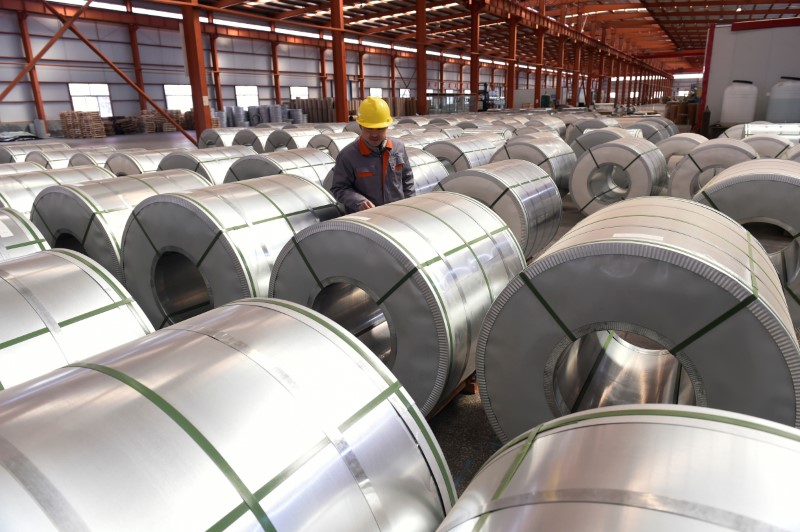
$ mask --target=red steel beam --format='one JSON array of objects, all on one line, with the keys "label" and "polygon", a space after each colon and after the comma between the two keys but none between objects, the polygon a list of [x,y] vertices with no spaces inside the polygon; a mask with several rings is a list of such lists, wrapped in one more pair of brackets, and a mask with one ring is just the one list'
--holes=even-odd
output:
[{"label": "red steel beam", "polygon": [[390,57],[390,69],[391,97],[398,97],[397,89],[396,84],[396,61],[397,57],[394,53]]},{"label": "red steel beam", "polygon": [[346,122],[348,119],[348,104],[346,86],[346,49],[344,45],[344,19],[343,0],[331,0],[330,4],[331,16],[332,45],[333,53],[332,57],[334,69],[334,97],[336,122]]},{"label": "red steel beam", "polygon": [[[128,24],[129,35],[132,57],[134,65],[134,72],[137,86],[141,88],[144,92],[144,77],[138,41],[138,27],[134,24]],[[145,110],[147,106],[147,102],[140,93],[138,94],[140,110]]]},{"label": "red steel beam", "polygon": [[365,99],[365,73],[364,58],[365,52],[361,51],[358,55],[358,74],[359,92],[359,96],[361,100]]},{"label": "red steel beam", "polygon": [[322,46],[319,48],[320,52],[320,76],[321,84],[322,98],[324,99],[328,97],[327,76],[327,64],[325,54],[326,56],[327,46]]},{"label": "red steel beam", "polygon": [[278,43],[273,41],[271,49],[271,54],[273,78],[274,95],[275,103],[279,106],[282,102],[282,97],[280,87],[280,71],[279,66]]},{"label": "red steel beam", "polygon": [[424,0],[416,0],[416,29],[415,33],[417,52],[416,56],[417,84],[417,113],[422,115],[427,114],[427,66],[426,43],[426,6]]},{"label": "red steel beam", "polygon": [[224,110],[221,82],[221,69],[219,61],[217,42],[218,35],[213,33],[210,37],[210,41],[212,65],[212,73],[215,89],[215,97],[218,110]]},{"label": "red steel beam", "polygon": [[203,131],[211,127],[211,116],[208,95],[208,89],[202,39],[202,33],[198,10],[191,6],[182,6],[184,44],[187,58],[187,67],[192,93],[195,126],[195,130],[198,135]]},{"label": "red steel beam", "polygon": [[[42,121],[46,133],[47,130],[46,119],[37,72],[35,67],[30,69],[29,75],[30,79],[31,87],[37,118]],[[30,62],[33,57],[31,42],[27,22],[27,12],[17,12],[19,27],[22,39],[24,55],[26,62]]]},{"label": "red steel beam", "polygon": [[[541,107],[542,76],[544,66],[545,34],[544,30],[539,30],[537,45],[536,64],[534,95],[534,107]],[[541,0],[542,5],[545,0]]]},{"label": "red steel beam", "polygon": [[578,106],[580,88],[579,85],[580,77],[582,66],[582,47],[580,43],[575,43],[574,48],[574,63],[572,81],[572,91],[571,106]]},{"label": "red steel beam", "polygon": [[516,69],[517,47],[517,32],[518,20],[512,17],[508,24],[509,28],[509,41],[505,88],[506,92],[506,109],[513,109],[515,106],[514,93],[516,86]]},{"label": "red steel beam", "polygon": [[474,0],[471,6],[470,47],[470,89],[471,99],[474,103],[474,111],[478,111],[478,101],[480,74],[480,19],[482,4]]}]

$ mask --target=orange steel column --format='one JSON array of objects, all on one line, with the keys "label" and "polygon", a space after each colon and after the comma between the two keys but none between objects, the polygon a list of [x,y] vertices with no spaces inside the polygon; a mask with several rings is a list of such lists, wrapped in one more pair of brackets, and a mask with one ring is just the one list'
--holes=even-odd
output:
[{"label": "orange steel column", "polygon": [[[137,86],[144,91],[144,80],[138,41],[138,27],[133,24],[129,24],[129,38],[130,42],[136,82]],[[138,94],[140,109],[145,110],[147,106],[147,102],[143,96]]]},{"label": "orange steel column", "polygon": [[473,111],[478,111],[478,95],[480,88],[480,64],[479,60],[480,56],[480,11],[481,5],[476,0],[472,0],[471,11],[470,70],[470,88],[471,100],[473,103]]},{"label": "orange steel column", "polygon": [[[542,83],[542,77],[544,65],[545,35],[546,31],[545,27],[536,31],[537,40],[536,63],[534,94],[534,107],[537,108],[541,107]],[[546,9],[546,0],[539,0],[539,13],[544,16]]]},{"label": "orange steel column", "polygon": [[394,98],[398,97],[396,86],[396,57],[393,53],[390,57],[390,73],[391,93],[391,97]]},{"label": "orange steel column", "polygon": [[322,98],[328,98],[327,75],[327,63],[325,58],[327,47],[322,45],[320,48],[320,76],[321,86]]},{"label": "orange steel column", "polygon": [[615,96],[614,103],[619,105],[622,101],[621,98],[622,94],[621,89],[621,81],[623,71],[622,64],[622,60],[617,57],[616,66],[617,66],[615,88]]},{"label": "orange steel column", "polygon": [[416,82],[417,90],[417,113],[423,115],[428,113],[427,102],[427,66],[426,43],[426,2],[423,0],[416,0],[416,43],[417,47],[416,62],[417,78]]},{"label": "orange steel column", "polygon": [[574,44],[574,51],[575,59],[573,68],[572,83],[572,89],[571,106],[578,106],[580,88],[579,84],[582,65],[582,45],[576,41]]},{"label": "orange steel column", "polygon": [[603,51],[598,51],[599,55],[599,69],[597,85],[597,101],[601,103],[605,101],[605,99],[603,96],[603,92],[605,77],[605,71],[607,62],[606,59],[606,55]]},{"label": "orange steel column", "polygon": [[331,20],[334,75],[334,93],[336,122],[346,122],[348,119],[348,106],[346,81],[346,50],[344,44],[344,37],[343,0],[333,0],[330,2],[331,10]]},{"label": "orange steel column", "polygon": [[211,127],[211,116],[208,95],[208,89],[202,39],[202,30],[199,18],[199,11],[191,6],[182,6],[184,43],[186,51],[188,72],[191,86],[196,131],[199,133],[206,129]]},{"label": "orange steel column", "polygon": [[586,91],[585,97],[585,101],[587,108],[594,102],[594,98],[592,94],[593,90],[594,78],[593,73],[594,51],[591,47],[587,52],[587,63],[586,67],[587,74],[585,91]]},{"label": "orange steel column", "polygon": [[274,97],[276,105],[280,105],[282,102],[282,97],[280,87],[280,73],[279,66],[278,47],[278,43],[273,41],[271,46],[272,56],[273,85],[274,87]]},{"label": "orange steel column", "polygon": [[214,81],[215,91],[215,97],[218,110],[223,110],[224,108],[222,93],[220,68],[217,45],[218,34],[214,34],[210,35],[211,54],[212,64],[213,64],[212,75]]},{"label": "orange steel column", "polygon": [[[35,67],[30,70],[29,75],[31,86],[31,90],[35,106],[37,119],[42,120],[45,132],[47,131],[46,120],[38,77]],[[26,62],[30,62],[33,57],[32,49],[30,39],[30,35],[27,23],[27,12],[17,12],[19,27],[22,40],[24,55]]]},{"label": "orange steel column", "polygon": [[517,38],[518,18],[512,18],[509,22],[509,57],[507,62],[505,87],[506,93],[506,109],[513,109],[515,106],[514,97],[514,93],[517,84],[516,81],[517,76],[516,71],[517,43]]},{"label": "orange steel column", "polygon": [[565,57],[565,37],[559,37],[558,64],[556,71],[556,81],[555,85],[556,95],[556,99],[560,105],[562,102],[562,82]]},{"label": "orange steel column", "polygon": [[440,63],[439,78],[439,92],[440,94],[444,94],[445,90],[444,75],[445,58],[442,58]]},{"label": "orange steel column", "polygon": [[608,75],[606,79],[606,92],[605,103],[611,103],[612,79],[614,75],[615,59],[613,56],[609,56],[609,71]]},{"label": "orange steel column", "polygon": [[360,99],[365,100],[365,73],[364,58],[365,52],[361,51],[358,55],[359,60],[358,65],[358,75],[359,91],[359,95]]}]

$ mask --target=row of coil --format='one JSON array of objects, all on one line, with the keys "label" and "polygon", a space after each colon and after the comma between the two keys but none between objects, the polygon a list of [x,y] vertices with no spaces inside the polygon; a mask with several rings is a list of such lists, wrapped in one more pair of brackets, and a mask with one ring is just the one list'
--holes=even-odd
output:
[{"label": "row of coil", "polygon": [[[0,384],[9,389],[0,393],[0,479],[9,498],[0,513],[4,527],[54,529],[237,529],[490,530],[605,527],[630,519],[645,528],[705,527],[798,528],[785,487],[798,467],[800,353],[787,300],[797,270],[794,243],[770,255],[741,223],[771,223],[797,236],[791,207],[800,188],[800,162],[755,156],[710,176],[691,199],[656,197],[670,177],[641,181],[649,167],[678,155],[684,163],[695,148],[678,148],[669,156],[647,138],[663,134],[660,144],[679,137],[657,118],[607,151],[587,137],[619,126],[606,117],[501,114],[503,125],[472,117],[411,117],[393,127],[404,133],[419,196],[346,217],[326,188],[339,138],[313,147],[269,141],[276,130],[250,145],[225,145],[230,132],[203,132],[199,150],[119,151],[93,165],[13,171],[23,162],[0,164],[0,302],[5,322],[0,331]],[[484,409],[504,447],[487,463],[458,502],[446,460],[425,418],[476,372]],[[554,243],[567,193],[581,207],[572,186],[575,169],[589,159],[597,198],[619,193],[624,202],[593,200],[599,207]],[[331,124],[330,135],[354,133],[351,125]],[[136,164],[108,166],[113,156]],[[648,190],[635,200],[621,190]],[[631,468],[664,468],[663,475]]]}]

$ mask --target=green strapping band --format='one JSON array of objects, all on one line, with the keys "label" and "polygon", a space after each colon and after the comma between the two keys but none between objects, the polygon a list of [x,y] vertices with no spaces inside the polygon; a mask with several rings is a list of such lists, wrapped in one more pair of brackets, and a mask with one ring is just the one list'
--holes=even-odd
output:
[{"label": "green strapping band", "polygon": [[196,268],[199,268],[213,247],[219,239],[224,233],[221,229],[216,234],[201,256],[198,260],[195,265]]},{"label": "green strapping band", "polygon": [[133,389],[146,398],[177,424],[201,449],[212,461],[240,495],[248,508],[254,515],[265,532],[278,532],[255,497],[225,459],[207,438],[179,411],[154,391],[135,379],[113,368],[97,364],[85,363],[74,363],[65,367],[81,368],[101,373],[115,379]]},{"label": "green strapping band", "polygon": [[299,253],[301,258],[314,279],[316,283],[320,289],[324,288],[320,280],[313,269],[310,263],[299,244],[294,235],[291,239],[291,243],[292,242]]},{"label": "green strapping band", "polygon": [[501,200],[504,195],[510,191],[511,187],[506,187],[503,191],[489,206],[490,209],[493,209],[496,204]]},{"label": "green strapping band", "polygon": [[650,152],[644,152],[639,154],[629,163],[623,169],[623,171],[627,171],[628,168],[633,164],[640,158],[645,154]]},{"label": "green strapping band", "polygon": [[0,350],[4,349],[28,340],[35,337],[43,335],[49,333],[49,329],[45,328],[42,328],[9,340],[4,342],[0,343]]},{"label": "green strapping band", "polygon": [[698,165],[694,158],[691,155],[691,153],[687,153],[686,157],[688,157],[700,172],[703,172],[703,168]]},{"label": "green strapping band", "polygon": [[588,374],[570,411],[576,411],[583,400],[585,396],[601,362],[605,355],[609,345],[615,335],[614,331],[610,331]]},{"label": "green strapping band", "polygon": [[599,164],[594,156],[592,149],[588,149],[590,150],[587,150],[591,157],[597,169],[600,165]]},{"label": "green strapping band", "polygon": [[131,214],[132,219],[134,220],[139,227],[142,233],[153,249],[157,255],[161,255],[158,249],[148,235],[143,226],[136,215],[135,209]]},{"label": "green strapping band", "polygon": [[601,197],[609,193],[614,191],[619,188],[618,186],[614,186],[614,187],[608,189],[595,196],[587,203],[579,209],[579,212],[583,212],[584,209],[590,205],[596,200]]},{"label": "green strapping band", "polygon": [[35,240],[5,246],[5,249],[9,250],[14,249],[20,248],[32,245],[38,244],[41,250],[45,250],[41,243],[47,242],[42,239],[37,239]]},{"label": "green strapping band", "polygon": [[141,178],[134,176],[129,176],[129,178],[136,181],[145,186],[149,188],[157,195],[159,194],[159,191]]},{"label": "green strapping band", "polygon": [[384,390],[360,409],[338,427],[339,431],[343,433],[359,421],[367,414],[373,410],[392,395],[396,394],[400,390],[401,386],[400,382],[396,381]]},{"label": "green strapping band", "polygon": [[[376,301],[376,305],[380,306],[384,302],[401,286],[418,271],[418,267],[415,267],[410,270],[398,281],[381,297]],[[437,256],[437,260],[439,260]]]},{"label": "green strapping band", "polygon": [[520,277],[523,282],[530,290],[539,301],[554,320],[571,341],[576,342],[577,338],[556,313],[554,309],[550,306],[542,295],[534,286],[531,280],[522,272]]},{"label": "green strapping band", "polygon": [[[24,228],[28,231],[30,235],[35,236],[38,232],[32,225],[29,220],[21,216],[13,209],[8,209],[7,214],[17,220],[18,223],[24,226]],[[28,243],[22,244],[17,244],[9,246],[6,246],[6,249],[13,249],[16,247],[21,247],[24,245],[35,243],[39,244],[40,250],[45,250],[45,247],[41,244],[47,241],[46,240],[38,239],[34,239]]]},{"label": "green strapping band", "polygon": [[705,199],[709,202],[710,206],[717,210],[720,210],[710,197],[706,192],[701,190],[701,193]]},{"label": "green strapping band", "polygon": [[57,323],[62,328],[64,327],[106,312],[123,306],[127,306],[134,302],[130,297],[121,301],[116,302],[82,314]]},{"label": "green strapping band", "polygon": [[750,294],[750,295],[726,312],[699,330],[683,341],[671,348],[669,351],[674,354],[682,350],[695,341],[716,327],[724,322],[754,301],[758,299],[755,294]]}]

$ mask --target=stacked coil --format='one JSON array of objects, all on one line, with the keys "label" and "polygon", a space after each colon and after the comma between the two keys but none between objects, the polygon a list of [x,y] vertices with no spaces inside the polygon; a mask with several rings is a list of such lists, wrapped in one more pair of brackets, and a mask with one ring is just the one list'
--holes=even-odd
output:
[{"label": "stacked coil", "polygon": [[414,148],[423,149],[428,145],[434,142],[447,140],[452,138],[441,132],[427,132],[423,134],[402,135],[400,138],[406,148]]},{"label": "stacked coil", "polygon": [[342,149],[359,138],[357,134],[345,131],[336,133],[331,132],[315,135],[308,143],[308,147],[317,149],[329,155],[335,160]]},{"label": "stacked coil", "polygon": [[[117,348],[87,363],[76,363],[18,389],[0,393],[2,448],[20,466],[0,468],[5,503],[0,528],[45,530],[55,527],[74,530],[154,529],[173,530],[311,530],[320,526],[329,531],[434,530],[455,501],[455,491],[445,459],[427,423],[406,392],[366,348],[326,318],[284,301],[246,300]],[[330,398],[327,388],[332,378],[344,387]]]},{"label": "stacked coil", "polygon": [[79,149],[57,150],[40,150],[32,151],[26,156],[25,161],[36,163],[47,169],[60,169],[67,168],[70,164],[71,158],[76,155],[90,153],[104,153],[109,154],[116,151],[115,147],[107,146],[97,146],[95,147],[87,147]]},{"label": "stacked coil", "polygon": [[247,146],[231,146],[202,149],[204,150],[182,151],[174,152],[167,155],[161,160],[158,167],[159,171],[183,169],[189,170],[198,174],[211,184],[220,184],[224,183],[227,172],[234,163],[243,157],[257,154],[252,148]]},{"label": "stacked coil", "polygon": [[229,169],[225,178],[226,183],[285,173],[301,177],[315,184],[322,185],[326,176],[333,168],[335,161],[331,156],[314,148],[303,148],[279,152],[265,153],[243,157],[235,162]]},{"label": "stacked coil", "polygon": [[145,199],[134,208],[125,228],[121,243],[123,270],[127,286],[156,328],[178,322],[240,298],[266,295],[275,259],[282,248],[300,229],[340,215],[334,199],[327,191],[299,176],[275,175],[268,177],[215,186],[183,193],[162,194]]},{"label": "stacked coil", "polygon": [[679,133],[657,143],[657,146],[664,156],[667,162],[668,172],[671,173],[684,156],[697,146],[709,140],[702,135],[691,133]]},{"label": "stacked coil", "polygon": [[[646,337],[651,344],[640,356],[658,356],[667,349],[686,372],[695,393],[683,397],[693,403],[747,414],[794,426],[800,421],[797,392],[800,381],[800,353],[778,277],[765,251],[740,224],[710,208],[691,201],[665,197],[636,199],[613,205],[579,223],[508,285],[487,315],[478,341],[477,377],[485,410],[496,433],[504,441],[556,416],[586,408],[627,404],[642,396],[644,387],[653,391],[644,395],[654,398],[663,397],[659,390],[669,386],[668,402],[682,401],[681,371],[635,373],[604,357],[605,349],[593,351],[594,359],[582,360],[574,343],[602,331],[633,333]],[[605,389],[591,405],[584,402],[588,388]]]},{"label": "stacked coil", "polygon": [[106,161],[105,167],[115,175],[120,176],[128,176],[157,171],[162,160],[167,156],[172,153],[185,150],[180,149],[151,150],[139,152],[116,152],[110,155]]},{"label": "stacked coil", "polygon": [[416,195],[425,194],[434,190],[437,184],[448,175],[446,168],[434,155],[421,149],[407,146],[406,151],[408,157],[414,180]]},{"label": "stacked coil", "polygon": [[507,283],[524,265],[524,258],[513,234],[497,215],[479,202],[458,194],[432,192],[312,226],[297,234],[284,248],[275,263],[269,290],[270,296],[304,304],[330,317],[352,332],[371,348],[404,385],[425,414],[430,413],[443,397],[447,397],[474,369],[475,334],[491,302]]},{"label": "stacked coil", "polygon": [[578,159],[585,152],[594,147],[607,142],[633,137],[641,131],[637,130],[630,130],[619,128],[614,128],[609,127],[597,130],[593,130],[582,135],[570,144],[570,146]]},{"label": "stacked coil", "polygon": [[796,145],[785,152],[783,158],[789,160],[795,161],[796,162],[800,162],[800,145]]},{"label": "stacked coil", "polygon": [[548,136],[541,138],[523,137],[514,137],[510,140],[492,156],[491,162],[513,159],[518,159],[528,161],[542,168],[554,181],[560,190],[566,193],[569,189],[569,181],[577,161],[576,155],[568,144],[559,138]]},{"label": "stacked coil", "polygon": [[480,137],[465,136],[444,141],[436,141],[425,146],[425,150],[438,158],[450,174],[460,171],[488,164],[498,147],[490,140]]},{"label": "stacked coil", "polygon": [[567,129],[565,139],[567,143],[571,143],[590,129],[592,130],[601,129],[608,127],[619,127],[620,125],[615,119],[609,118],[590,118],[588,119],[580,119],[569,125]]},{"label": "stacked coil", "polygon": [[26,173],[45,170],[42,166],[36,163],[23,161],[23,162],[0,164],[0,176],[12,174]]},{"label": "stacked coil", "polygon": [[641,120],[626,126],[625,129],[630,130],[637,130],[641,131],[641,137],[655,144],[668,138],[671,136],[670,130],[664,125],[660,123],[646,120]]},{"label": "stacked coil", "polygon": [[537,114],[534,118],[526,122],[525,125],[535,127],[548,127],[556,131],[563,139],[566,134],[567,125],[563,120],[555,116],[544,114]]},{"label": "stacked coil", "polygon": [[234,144],[234,139],[239,132],[245,129],[241,127],[229,127],[227,128],[210,128],[203,131],[198,138],[197,147],[202,149],[212,147],[230,146]]},{"label": "stacked coil", "polygon": [[305,128],[298,128],[274,130],[270,134],[264,147],[264,152],[282,151],[308,147],[310,142],[315,136],[320,134],[319,130],[303,127]]},{"label": "stacked coil", "polygon": [[24,256],[33,253],[50,249],[49,245],[37,228],[19,212],[8,208],[0,208],[0,262]]},{"label": "stacked coil", "polygon": [[85,166],[92,165],[100,167],[104,167],[109,157],[115,153],[135,153],[149,151],[141,148],[126,148],[126,149],[114,151],[79,151],[73,155],[69,160],[68,165],[72,167],[77,166]]},{"label": "stacked coil", "polygon": [[28,154],[33,151],[46,150],[68,150],[72,148],[65,143],[51,142],[44,143],[0,145],[0,164],[11,163],[17,163],[24,162]]},{"label": "stacked coil", "polygon": [[742,141],[752,147],[758,154],[760,158],[772,158],[777,159],[782,158],[783,154],[793,147],[793,142],[786,138],[775,134],[760,134],[744,137]]},{"label": "stacked coil", "polygon": [[324,123],[312,124],[311,127],[318,130],[322,133],[340,133],[345,132],[345,128],[348,123],[346,122],[337,122],[335,123]]},{"label": "stacked coil", "polygon": [[669,180],[668,195],[675,197],[690,199],[718,173],[723,170],[737,164],[758,158],[758,153],[750,146],[739,140],[718,138],[702,143],[691,150],[681,161],[670,175]]}]

